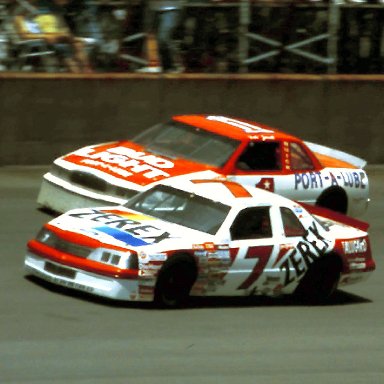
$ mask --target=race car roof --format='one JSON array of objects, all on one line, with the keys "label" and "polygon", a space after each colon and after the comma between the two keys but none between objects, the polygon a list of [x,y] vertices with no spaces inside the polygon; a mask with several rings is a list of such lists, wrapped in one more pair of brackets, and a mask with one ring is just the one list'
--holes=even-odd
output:
[{"label": "race car roof", "polygon": [[259,139],[264,141],[267,136],[270,140],[272,135],[275,140],[287,140],[302,141],[298,138],[266,125],[242,119],[225,116],[215,115],[177,115],[172,118],[173,120],[222,135],[230,137],[234,139],[242,140],[249,139],[255,140]]},{"label": "race car roof", "polygon": [[243,185],[224,178],[203,178],[199,179],[191,178],[187,175],[183,175],[158,183],[166,185],[219,202],[234,207],[236,206],[242,209],[246,207],[263,206],[273,206],[275,205],[289,208],[300,213],[301,217],[314,215],[323,217],[353,228],[366,232],[369,226],[366,222],[323,208],[297,202],[277,194],[271,192],[247,185]]}]

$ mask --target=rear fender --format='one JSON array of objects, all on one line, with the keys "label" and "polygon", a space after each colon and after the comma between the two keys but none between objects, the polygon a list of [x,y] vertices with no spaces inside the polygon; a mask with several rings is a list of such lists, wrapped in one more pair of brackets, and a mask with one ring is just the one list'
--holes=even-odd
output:
[{"label": "rear fender", "polygon": [[354,167],[363,169],[367,165],[367,161],[361,158],[345,152],[318,144],[306,141],[305,143],[312,152],[316,153],[336,159],[349,164]]},{"label": "rear fender", "polygon": [[352,227],[366,232],[368,231],[370,225],[366,222],[334,211],[322,207],[309,205],[304,203],[298,203],[302,206],[309,212],[312,214],[332,220]]}]

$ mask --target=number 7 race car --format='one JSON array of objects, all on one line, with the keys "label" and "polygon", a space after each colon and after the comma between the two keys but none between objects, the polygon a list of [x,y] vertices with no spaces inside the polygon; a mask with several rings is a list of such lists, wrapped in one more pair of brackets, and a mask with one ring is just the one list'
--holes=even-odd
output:
[{"label": "number 7 race car", "polygon": [[317,303],[327,300],[337,287],[362,281],[375,269],[366,223],[322,208],[309,207],[318,211],[316,217],[301,205],[276,194],[230,181],[210,178],[190,180],[185,176],[176,177],[138,194],[122,206],[75,209],[55,218],[44,226],[35,239],[29,241],[25,262],[26,272],[55,284],[113,299],[132,301],[154,301],[163,308],[183,305],[189,296],[229,296],[294,294],[307,302]]},{"label": "number 7 race car", "polygon": [[304,142],[297,138],[266,126],[251,122],[222,116],[191,115],[187,116],[175,116],[171,121],[157,125],[143,132],[131,140],[101,144],[83,148],[55,160],[52,169],[44,176],[38,199],[40,207],[63,213],[69,209],[99,205],[123,204],[138,192],[146,189],[150,186],[167,178],[209,170],[241,184],[254,186],[274,192],[294,200],[324,207],[356,217],[365,212],[368,202],[369,186],[366,172],[362,169],[365,165],[365,161],[354,156],[322,146]]}]

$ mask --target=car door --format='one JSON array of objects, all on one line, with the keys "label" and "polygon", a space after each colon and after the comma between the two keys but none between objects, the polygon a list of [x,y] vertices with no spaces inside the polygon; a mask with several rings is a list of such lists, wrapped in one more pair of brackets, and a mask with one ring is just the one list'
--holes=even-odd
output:
[{"label": "car door", "polygon": [[309,203],[314,203],[326,184],[326,180],[322,176],[318,163],[299,142],[291,142],[287,140],[281,141],[267,140],[269,141],[251,141],[239,157],[236,162],[230,179],[241,184],[251,185],[263,189],[280,194],[292,199]]},{"label": "car door", "polygon": [[225,281],[218,294],[239,295],[259,294],[266,295],[278,295],[282,293],[291,293],[314,261],[327,251],[330,247],[329,243],[321,234],[318,223],[314,220],[309,223],[306,215],[306,225],[302,224],[303,209],[298,205],[294,207],[272,206],[249,207],[239,211],[230,228],[232,263],[227,274]]},{"label": "car door", "polygon": [[218,294],[237,295],[251,294],[260,289],[257,284],[263,273],[264,269],[272,256],[279,247],[274,236],[273,223],[273,212],[274,208],[270,206],[260,206],[256,207],[248,207],[239,211],[230,228],[230,246],[232,257],[232,263],[227,275],[225,281]]},{"label": "car door", "polygon": [[280,278],[273,282],[274,287],[270,287],[276,293],[292,293],[300,280],[315,261],[326,253],[333,246],[324,236],[324,230],[314,218],[310,221],[310,216],[304,214],[303,208],[298,205],[293,207],[279,207],[279,217],[281,221],[276,221],[277,240],[279,244],[279,248],[273,256],[268,267],[268,272]]}]

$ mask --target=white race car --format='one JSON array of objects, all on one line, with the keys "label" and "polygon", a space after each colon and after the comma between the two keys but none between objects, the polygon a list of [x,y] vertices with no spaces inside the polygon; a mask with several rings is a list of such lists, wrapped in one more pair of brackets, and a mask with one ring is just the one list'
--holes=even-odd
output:
[{"label": "white race car", "polygon": [[316,144],[305,142],[298,138],[267,126],[258,123],[223,116],[207,115],[174,116],[172,120],[147,129],[133,139],[85,147],[56,159],[50,171],[44,176],[38,198],[38,206],[58,212],[64,212],[70,209],[100,205],[123,204],[135,194],[158,182],[179,175],[196,173],[208,170],[244,185],[249,185],[280,194],[293,200],[324,207],[353,216],[358,217],[365,212],[369,198],[369,184],[367,175],[364,169],[365,161],[352,155]]},{"label": "white race car", "polygon": [[269,192],[222,179],[189,179],[185,176],[179,176],[157,185],[135,196],[124,206],[75,209],[52,220],[43,227],[35,239],[29,241],[25,262],[26,272],[55,284],[113,299],[132,301],[154,301],[161,306],[172,307],[183,305],[189,296],[227,296],[295,294],[308,301],[319,302],[327,299],[338,286],[359,282],[368,277],[375,267],[371,252],[366,223],[318,207],[316,217],[298,203]]}]

